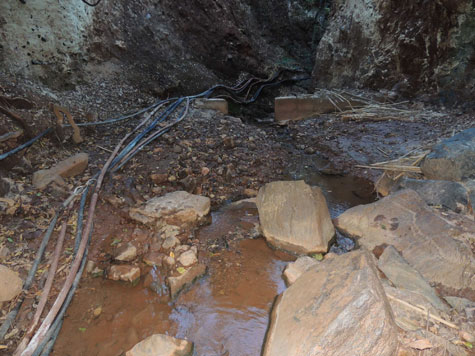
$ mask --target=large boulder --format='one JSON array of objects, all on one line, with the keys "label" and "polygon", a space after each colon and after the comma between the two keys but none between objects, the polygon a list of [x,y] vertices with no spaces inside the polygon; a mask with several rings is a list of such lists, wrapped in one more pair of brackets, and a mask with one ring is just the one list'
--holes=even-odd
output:
[{"label": "large boulder", "polygon": [[142,206],[138,208],[131,208],[129,213],[131,218],[145,224],[161,227],[165,225],[174,225],[178,226],[187,225],[192,225],[197,223],[210,212],[210,198],[191,194],[184,191],[176,191],[160,197],[156,197],[149,200]]},{"label": "large boulder", "polygon": [[325,260],[307,271],[277,299],[272,311],[271,320],[264,346],[263,356],[295,356],[310,355],[314,356],[349,355],[367,355],[392,356],[396,354],[398,344],[397,331],[389,305],[378,277],[372,255],[367,250],[360,250]]},{"label": "large boulder", "polygon": [[275,247],[298,253],[327,252],[329,243],[335,233],[325,198],[318,187],[311,187],[303,181],[278,181],[267,184],[259,190],[256,202],[258,209],[262,232],[268,242]]},{"label": "large boulder", "polygon": [[126,356],[191,356],[193,352],[193,343],[182,339],[177,339],[168,335],[154,334],[145,339],[137,344],[130,350],[126,354]]},{"label": "large boulder", "polygon": [[444,140],[433,147],[431,151],[422,162],[421,167],[423,173],[428,179],[461,181],[475,178],[475,126],[457,134],[450,138]]},{"label": "large boulder", "polygon": [[14,271],[3,265],[0,265],[0,303],[9,301],[16,297],[22,291],[23,283],[22,279],[19,277],[18,273]]},{"label": "large boulder", "polygon": [[393,194],[375,203],[353,207],[342,214],[334,220],[336,227],[343,232],[358,239],[358,243],[370,250],[381,245],[393,245],[408,263],[419,272],[429,283],[439,283],[447,287],[458,289],[467,289],[475,290],[475,261],[469,242],[475,240],[475,222],[468,219],[462,219],[453,223],[427,206],[415,191],[407,189]]}]

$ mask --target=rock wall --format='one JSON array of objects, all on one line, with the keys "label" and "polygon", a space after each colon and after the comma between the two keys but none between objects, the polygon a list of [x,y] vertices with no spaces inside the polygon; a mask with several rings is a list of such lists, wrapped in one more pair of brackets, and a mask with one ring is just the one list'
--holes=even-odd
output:
[{"label": "rock wall", "polygon": [[460,93],[470,94],[475,92],[475,3],[471,0],[416,0],[334,0],[329,26],[318,47],[313,75],[318,86],[341,87],[365,87],[395,89],[405,94],[416,94],[427,90],[438,92],[452,100]]},{"label": "rock wall", "polygon": [[222,79],[235,79],[243,72],[261,75],[286,62],[305,63],[310,71],[313,65],[312,44],[312,27],[315,20],[316,9],[305,0],[289,0],[285,2],[275,2],[271,0],[233,0],[217,1],[191,0],[186,2],[170,0],[104,0],[96,7],[89,7],[80,0],[27,0],[25,4],[17,0],[6,0],[0,3],[0,33],[2,46],[0,50],[0,66],[3,70],[43,82],[53,87],[60,88],[94,80],[116,78],[137,84],[158,94],[200,90]]},{"label": "rock wall", "polygon": [[88,31],[93,22],[93,8],[86,5],[81,1],[73,0],[64,0],[60,2],[56,0],[28,0],[26,4],[13,0],[0,1],[0,67],[8,72],[48,81],[48,76],[52,73],[62,73],[66,76],[74,70],[84,57],[84,49],[87,42]]}]

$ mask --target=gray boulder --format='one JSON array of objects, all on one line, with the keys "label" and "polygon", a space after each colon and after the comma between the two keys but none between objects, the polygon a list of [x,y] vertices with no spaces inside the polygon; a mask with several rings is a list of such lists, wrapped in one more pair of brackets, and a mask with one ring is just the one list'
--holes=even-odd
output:
[{"label": "gray boulder", "polygon": [[450,138],[444,140],[433,147],[431,153],[428,154],[422,163],[421,167],[424,175],[427,179],[461,181],[475,178],[475,126],[457,134]]},{"label": "gray boulder", "polygon": [[411,189],[417,192],[428,205],[437,206],[441,206],[457,212],[465,213],[469,211],[471,206],[469,198],[470,192],[462,183],[452,181],[436,180],[421,180],[404,177],[397,185],[394,190],[395,191],[406,189]]}]

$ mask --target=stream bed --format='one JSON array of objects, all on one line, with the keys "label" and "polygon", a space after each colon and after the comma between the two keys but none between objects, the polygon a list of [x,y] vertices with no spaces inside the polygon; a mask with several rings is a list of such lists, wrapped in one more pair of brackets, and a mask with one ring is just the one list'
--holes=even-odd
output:
[{"label": "stream bed", "polygon": [[[262,238],[234,240],[213,252],[201,252],[201,259],[205,259],[208,266],[208,273],[187,290],[183,291],[173,303],[164,301],[162,297],[150,289],[143,277],[137,286],[98,278],[85,278],[70,307],[54,350],[53,355],[90,356],[120,356],[141,340],[157,332],[190,340],[195,343],[194,356],[259,356],[269,321],[269,313],[276,296],[286,289],[282,274],[287,263],[296,257],[270,248]],[[294,179],[304,178],[309,184],[320,186],[327,198],[332,218],[351,206],[370,202],[373,198],[367,183],[351,177],[331,176],[293,172]],[[198,230],[197,237],[204,243],[209,244],[235,231],[252,230],[258,221],[257,210],[252,204],[241,204],[236,207],[232,204],[212,213],[212,223]],[[354,248],[353,240],[338,235],[332,251],[338,253],[343,253]]]}]

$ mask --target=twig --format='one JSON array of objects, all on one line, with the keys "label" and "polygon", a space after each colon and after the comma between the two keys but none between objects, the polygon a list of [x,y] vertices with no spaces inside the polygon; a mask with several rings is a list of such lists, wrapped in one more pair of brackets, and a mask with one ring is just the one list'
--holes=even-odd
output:
[{"label": "twig", "polygon": [[393,296],[389,294],[386,294],[388,298],[398,302],[406,306],[415,311],[424,315],[427,315],[427,318],[431,318],[436,321],[454,329],[459,329],[459,327],[458,326],[439,317],[435,315],[430,314],[428,309],[427,311],[427,309],[423,307],[415,306],[405,301]]},{"label": "twig", "polygon": [[14,120],[20,124],[20,125],[24,130],[26,134],[27,138],[29,138],[33,136],[31,131],[29,127],[23,118],[22,118],[17,114],[6,109],[0,106],[0,112],[4,114]]},{"label": "twig", "polygon": [[113,151],[109,149],[103,147],[99,145],[97,145],[98,148],[103,150],[109,153],[112,153]]},{"label": "twig", "polygon": [[391,165],[383,166],[373,166],[361,165],[357,165],[354,167],[361,168],[371,169],[384,170],[391,171],[404,172],[408,172],[422,174],[422,171],[420,167],[408,166],[401,166],[395,165],[389,166]]}]

